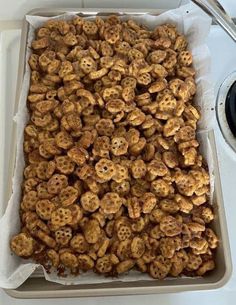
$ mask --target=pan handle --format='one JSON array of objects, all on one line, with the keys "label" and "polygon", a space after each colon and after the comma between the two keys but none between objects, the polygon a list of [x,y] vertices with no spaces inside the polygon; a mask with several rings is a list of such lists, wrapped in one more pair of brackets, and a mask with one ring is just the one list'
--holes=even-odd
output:
[{"label": "pan handle", "polygon": [[192,0],[192,2],[193,2],[197,5],[209,15],[214,18],[217,23],[223,28],[232,39],[236,42],[236,26],[233,21],[230,17],[226,12],[220,3],[216,0]]}]

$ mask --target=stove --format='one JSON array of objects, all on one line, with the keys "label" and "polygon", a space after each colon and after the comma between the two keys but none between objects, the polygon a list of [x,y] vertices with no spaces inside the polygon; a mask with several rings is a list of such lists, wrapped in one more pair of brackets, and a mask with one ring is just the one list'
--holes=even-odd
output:
[{"label": "stove", "polygon": [[[226,216],[230,242],[232,259],[236,257],[236,242],[234,237],[235,225],[236,206],[235,202],[236,198],[236,151],[229,145],[236,142],[236,139],[231,136],[230,143],[228,144],[226,141],[228,137],[225,137],[225,134],[229,134],[229,128],[226,122],[227,121],[221,122],[218,116],[218,121],[215,118],[214,126],[219,164],[223,193]],[[229,90],[231,88],[230,84],[236,81],[236,44],[219,26],[213,25],[210,32],[207,43],[210,50],[212,60],[211,64],[212,68],[211,71],[212,81],[214,85],[214,89],[216,101],[216,105],[222,108],[218,113],[224,113],[225,101],[219,101],[220,97],[219,94],[223,92],[218,90],[227,88],[225,81],[227,82]],[[232,277],[228,284],[223,289],[229,288],[236,291],[236,270],[235,272],[236,263],[233,259],[233,272]],[[222,129],[222,133],[218,123],[220,121]],[[215,115],[217,111],[217,107],[215,107]],[[217,95],[219,99],[217,101]],[[233,82],[234,75],[235,77]],[[222,88],[221,86],[224,83]]]}]

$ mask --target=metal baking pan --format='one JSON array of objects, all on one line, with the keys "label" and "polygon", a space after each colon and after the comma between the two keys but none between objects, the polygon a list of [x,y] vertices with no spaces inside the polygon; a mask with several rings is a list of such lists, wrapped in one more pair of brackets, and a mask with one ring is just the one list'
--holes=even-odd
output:
[{"label": "metal baking pan", "polygon": [[[216,255],[216,260],[217,268],[207,275],[203,277],[193,278],[176,278],[169,280],[163,280],[124,282],[116,282],[95,284],[71,285],[63,285],[46,281],[42,273],[38,273],[34,274],[16,289],[5,289],[6,293],[11,296],[17,298],[58,298],[75,297],[98,296],[111,296],[120,295],[170,293],[187,291],[216,289],[222,287],[230,278],[232,270],[232,266],[228,236],[221,186],[216,147],[214,133],[212,129],[208,134],[209,139],[213,153],[215,182],[213,201],[213,206],[216,216],[212,226],[219,237],[220,243]],[[105,16],[111,14],[123,15],[142,14],[149,13],[154,15],[158,15],[164,11],[156,9],[141,10],[125,9],[122,11],[118,9],[66,9],[35,9],[27,14],[34,15],[51,17],[68,12],[75,12],[82,16],[93,16],[98,15]],[[17,109],[23,78],[25,66],[25,59],[26,45],[28,33],[28,24],[24,18],[22,32],[19,62],[21,63],[19,67],[16,94],[15,111]],[[15,133],[13,130],[11,145],[12,158],[11,175],[13,173],[16,146]],[[8,190],[11,189],[11,181],[9,181],[9,186]]]}]

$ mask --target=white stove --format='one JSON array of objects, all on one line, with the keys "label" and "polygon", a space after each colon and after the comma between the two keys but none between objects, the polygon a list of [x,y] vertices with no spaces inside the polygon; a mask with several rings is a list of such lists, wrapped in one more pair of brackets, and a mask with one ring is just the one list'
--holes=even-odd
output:
[{"label": "white stove", "polygon": [[[197,304],[233,304],[236,298],[236,244],[235,233],[236,205],[236,154],[228,145],[225,141],[215,119],[215,133],[224,200],[233,264],[233,273],[231,278],[227,284],[222,288],[215,291],[193,292],[165,295],[138,296],[138,297],[133,296],[110,298],[112,297],[100,298],[95,300],[91,298],[83,299],[83,304],[108,304],[111,302],[114,304],[131,304],[132,302],[137,304],[171,304],[172,302],[183,305],[191,303],[192,305]],[[3,160],[3,151],[10,148],[10,140],[8,135],[11,133],[13,113],[14,95],[16,84],[16,80],[20,39],[20,30],[13,29],[0,32],[0,99],[2,102],[0,104],[0,177],[4,177],[4,183],[0,185],[0,196],[7,185],[9,160]],[[236,70],[236,44],[218,25],[213,25],[210,32],[207,43],[211,52],[212,62],[212,82],[215,87],[215,97],[221,84],[227,76]],[[0,291],[0,304],[20,304],[40,304],[40,300],[33,302],[30,300],[17,300],[11,299],[2,291]],[[69,305],[78,304],[78,300],[62,300],[48,301],[48,304],[66,304],[67,301]],[[6,198],[0,197],[1,202],[4,202]],[[0,217],[2,213],[0,204]],[[46,299],[43,304],[47,304]],[[4,129],[8,132],[3,133]],[[6,101],[5,105],[2,101]],[[215,111],[211,112],[215,115]]]},{"label": "white stove", "polygon": [[[235,202],[236,200],[236,154],[225,141],[221,133],[217,123],[215,120],[215,133],[221,178],[223,192],[225,211],[226,211],[227,223],[230,241],[232,259],[233,261],[233,272],[232,277],[228,284],[222,289],[229,289],[235,292],[236,297],[236,262],[234,258],[236,257],[236,241],[234,237],[235,226],[236,206]],[[215,95],[216,97],[221,84],[228,75],[236,71],[236,43],[218,26],[212,26],[212,28],[208,40],[208,45],[211,53],[212,63],[211,62],[212,69],[211,73],[215,91]]]}]

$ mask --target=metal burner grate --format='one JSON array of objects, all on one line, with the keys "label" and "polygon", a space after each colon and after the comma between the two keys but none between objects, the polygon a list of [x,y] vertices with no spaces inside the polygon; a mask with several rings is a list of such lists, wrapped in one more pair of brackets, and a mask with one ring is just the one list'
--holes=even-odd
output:
[{"label": "metal burner grate", "polygon": [[217,98],[216,104],[216,108],[217,120],[221,131],[224,138],[227,143],[234,151],[236,154],[236,70],[226,78],[220,87]]}]

